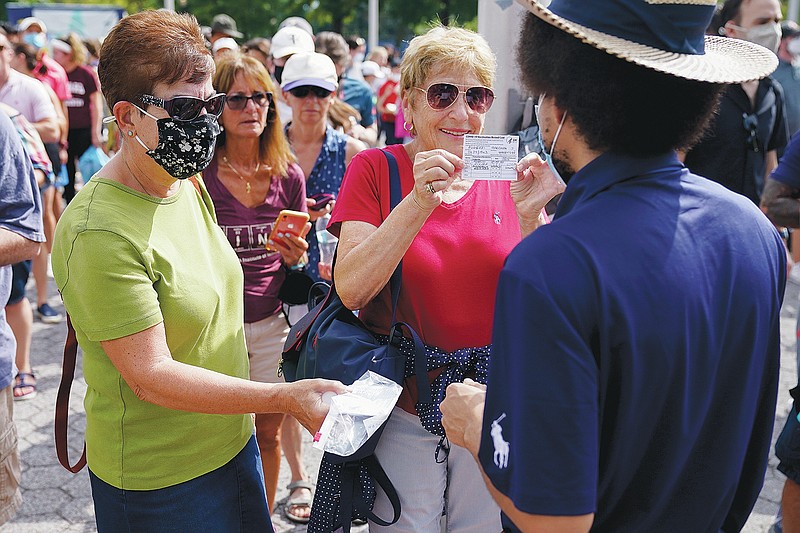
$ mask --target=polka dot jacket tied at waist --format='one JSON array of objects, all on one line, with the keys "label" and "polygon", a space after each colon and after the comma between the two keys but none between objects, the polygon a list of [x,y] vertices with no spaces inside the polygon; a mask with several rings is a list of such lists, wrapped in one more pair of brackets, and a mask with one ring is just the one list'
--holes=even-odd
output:
[{"label": "polka dot jacket tied at waist", "polygon": [[[492,350],[491,345],[475,348],[464,348],[450,352],[446,352],[436,347],[425,345],[427,371],[444,368],[431,385],[432,403],[417,402],[415,406],[423,427],[432,434],[444,437],[445,432],[441,422],[442,415],[439,407],[445,396],[446,389],[449,384],[463,381],[467,377],[486,385],[489,360]],[[308,533],[330,533],[336,527],[343,487],[341,483],[343,464],[330,462],[323,456],[318,475],[318,481],[314,496],[310,521],[307,528]],[[375,482],[365,466],[361,465],[358,472],[357,481],[367,507],[371,509],[376,496]],[[401,338],[400,351],[405,357],[405,377],[414,376],[415,353],[413,340]],[[354,508],[351,517],[367,520],[366,514]],[[388,335],[375,335],[381,344],[388,344]]]},{"label": "polka dot jacket tied at waist", "polygon": [[[440,436],[445,436],[445,432],[441,422],[442,415],[439,407],[444,398],[447,386],[453,383],[463,382],[466,377],[485,385],[487,381],[489,360],[492,350],[491,345],[474,348],[464,348],[445,353],[442,349],[425,344],[428,371],[445,368],[431,384],[432,403],[417,402],[415,406],[423,427],[431,433]],[[410,339],[402,338],[400,346],[400,353],[405,356],[405,377],[407,378],[414,375],[415,356],[413,343]],[[388,336],[382,335],[375,336],[383,344],[388,344]]]}]

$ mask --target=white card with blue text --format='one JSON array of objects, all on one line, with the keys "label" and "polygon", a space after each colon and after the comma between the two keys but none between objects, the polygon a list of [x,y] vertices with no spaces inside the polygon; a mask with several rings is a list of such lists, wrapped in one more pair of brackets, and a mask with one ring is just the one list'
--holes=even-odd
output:
[{"label": "white card with blue text", "polygon": [[462,173],[462,178],[466,180],[517,180],[516,166],[518,159],[519,136],[513,135],[478,135],[468,134],[464,136],[463,159],[465,166]]}]

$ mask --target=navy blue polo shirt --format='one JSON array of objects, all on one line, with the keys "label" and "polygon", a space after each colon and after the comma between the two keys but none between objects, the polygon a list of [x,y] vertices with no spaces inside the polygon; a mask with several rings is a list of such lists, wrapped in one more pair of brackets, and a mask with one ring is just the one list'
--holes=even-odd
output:
[{"label": "navy blue polo shirt", "polygon": [[770,177],[775,180],[794,189],[800,189],[800,134],[793,137],[778,165],[773,172]]},{"label": "navy blue polo shirt", "polygon": [[692,175],[672,153],[646,160],[605,153],[575,174],[562,198],[553,223],[532,233],[511,253],[500,277],[494,322],[494,352],[491,362],[479,460],[491,482],[523,512],[546,515],[596,514],[592,531],[625,532],[661,532],[738,530],[744,524],[761,489],[771,439],[779,369],[779,315],[785,281],[785,254],[777,231],[752,202],[711,181]]}]

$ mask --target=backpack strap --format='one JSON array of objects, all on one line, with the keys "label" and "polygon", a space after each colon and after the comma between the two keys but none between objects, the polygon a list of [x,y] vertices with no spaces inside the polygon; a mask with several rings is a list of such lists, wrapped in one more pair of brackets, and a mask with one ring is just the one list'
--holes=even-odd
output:
[{"label": "backpack strap", "polygon": [[86,464],[86,449],[85,440],[82,454],[74,466],[70,466],[67,439],[70,392],[76,366],[78,344],[75,331],[72,325],[70,316],[67,312],[66,316],[67,328],[67,337],[65,342],[62,366],[62,373],[57,394],[54,427],[57,457],[61,465],[72,473],[78,473]]},{"label": "backpack strap", "polygon": [[375,481],[383,490],[387,496],[392,506],[393,514],[391,521],[387,521],[379,517],[370,509],[366,505],[363,499],[356,500],[356,510],[367,516],[373,522],[384,527],[393,525],[399,520],[401,512],[401,506],[399,496],[395,488],[374,454],[372,454],[363,459],[361,463],[365,466],[367,470]]},{"label": "backpack strap", "polygon": [[[356,461],[349,461],[342,464],[341,477],[341,491],[339,515],[341,522],[342,533],[349,533],[352,516],[354,511],[358,512],[360,516],[365,517],[376,524],[385,527],[391,526],[399,520],[401,513],[401,505],[398,493],[374,453]],[[360,481],[360,472],[362,466],[387,496],[392,507],[393,515],[390,521],[377,516],[364,499],[363,494],[364,489]]]}]

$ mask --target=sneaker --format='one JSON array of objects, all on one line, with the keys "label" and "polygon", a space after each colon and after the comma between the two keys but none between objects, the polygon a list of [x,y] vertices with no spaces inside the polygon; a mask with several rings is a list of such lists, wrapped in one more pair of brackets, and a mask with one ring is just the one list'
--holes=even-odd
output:
[{"label": "sneaker", "polygon": [[62,322],[63,316],[52,308],[48,303],[44,303],[36,309],[36,313],[40,320],[44,323],[53,324]]}]

